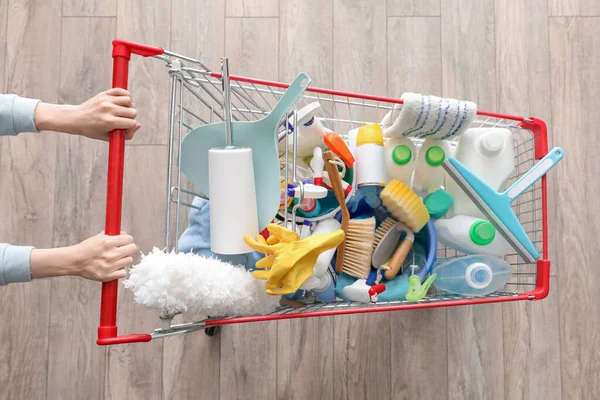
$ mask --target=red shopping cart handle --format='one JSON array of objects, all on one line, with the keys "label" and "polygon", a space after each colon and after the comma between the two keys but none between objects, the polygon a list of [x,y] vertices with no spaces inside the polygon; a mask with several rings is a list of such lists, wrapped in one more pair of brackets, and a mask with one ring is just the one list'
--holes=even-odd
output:
[{"label": "red shopping cart handle", "polygon": [[[124,155],[125,145],[125,132],[121,130],[111,131],[110,137],[108,167],[105,235],[119,235],[121,230],[122,190],[123,184]],[[118,290],[118,280],[102,283],[101,309],[100,314],[100,325],[98,329],[97,345],[108,345],[139,342],[148,342],[153,338],[148,334],[139,334],[119,336],[116,321]],[[127,89],[128,83],[128,67],[131,54],[137,54],[145,57],[163,54],[164,49],[121,40],[114,40],[112,54],[113,60],[113,74],[112,87]]]}]

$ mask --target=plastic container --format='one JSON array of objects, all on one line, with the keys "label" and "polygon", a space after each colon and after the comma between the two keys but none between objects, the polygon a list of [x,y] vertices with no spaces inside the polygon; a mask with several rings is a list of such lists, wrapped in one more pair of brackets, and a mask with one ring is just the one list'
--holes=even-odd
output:
[{"label": "plastic container", "polygon": [[489,294],[502,289],[512,276],[512,269],[510,264],[503,260],[492,256],[484,255],[472,255],[457,258],[453,258],[445,260],[434,266],[433,273],[437,273],[437,277],[433,284],[437,290],[469,296],[480,296]]},{"label": "plastic container", "polygon": [[357,182],[357,187],[366,186],[385,186],[386,178],[384,163],[384,143],[381,128],[379,124],[369,124],[359,128],[356,140],[356,160]]},{"label": "plastic container", "polygon": [[416,163],[416,167],[413,179],[413,188],[422,194],[426,194],[431,193],[441,188],[444,183],[444,179],[446,175],[445,171],[441,165],[447,158],[452,156],[452,149],[449,142],[445,140],[426,139],[421,146],[418,155]]},{"label": "plastic container", "polygon": [[[511,175],[515,164],[515,150],[511,131],[504,128],[470,128],[460,137],[453,156],[497,192]],[[453,199],[453,204],[449,211],[448,216],[463,215],[485,218],[481,212],[456,183],[452,178],[448,177],[446,183],[446,189]]]},{"label": "plastic container", "polygon": [[404,182],[408,187],[412,187],[412,178],[416,163],[416,148],[413,142],[410,138],[393,138],[387,140],[384,145],[384,162],[386,169],[388,180],[394,179]]},{"label": "plastic container", "polygon": [[484,254],[499,257],[503,257],[510,252],[511,246],[502,236],[489,221],[475,217],[464,215],[458,215],[448,219],[438,219],[433,222],[436,232],[438,241],[448,247],[457,250],[466,254]]}]

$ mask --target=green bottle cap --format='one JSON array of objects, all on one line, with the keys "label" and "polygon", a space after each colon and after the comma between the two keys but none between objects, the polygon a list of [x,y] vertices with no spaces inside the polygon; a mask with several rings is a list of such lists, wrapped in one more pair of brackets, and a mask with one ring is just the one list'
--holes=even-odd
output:
[{"label": "green bottle cap", "polygon": [[426,151],[425,158],[426,162],[431,166],[435,167],[440,166],[444,162],[445,158],[445,152],[441,147],[437,146],[432,146]]},{"label": "green bottle cap", "polygon": [[476,244],[481,246],[486,245],[492,242],[495,236],[495,229],[493,225],[488,221],[480,220],[472,224],[469,232],[471,241]]},{"label": "green bottle cap", "polygon": [[436,191],[427,195],[423,201],[432,219],[438,219],[444,217],[448,211],[452,204],[452,198],[444,189],[440,189]]},{"label": "green bottle cap", "polygon": [[404,165],[408,163],[411,159],[412,157],[412,153],[409,147],[405,145],[397,145],[392,152],[392,159],[396,165]]}]

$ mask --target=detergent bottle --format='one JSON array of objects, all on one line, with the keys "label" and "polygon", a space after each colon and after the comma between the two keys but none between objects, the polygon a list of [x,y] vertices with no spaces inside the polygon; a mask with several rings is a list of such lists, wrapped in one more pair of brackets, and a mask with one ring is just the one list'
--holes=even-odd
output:
[{"label": "detergent bottle", "polygon": [[313,102],[299,110],[296,114],[296,123],[297,127],[293,127],[293,118],[288,119],[290,124],[285,133],[280,134],[278,147],[279,151],[283,151],[285,147],[285,134],[289,134],[287,147],[289,152],[293,152],[294,140],[293,130],[297,129],[296,137],[298,142],[297,149],[297,156],[307,156],[313,154],[313,149],[323,145],[323,136],[328,133],[333,132],[321,124],[321,120],[314,115],[322,108],[319,102]]},{"label": "detergent bottle", "polygon": [[431,193],[441,188],[444,183],[445,173],[442,164],[446,159],[452,156],[452,149],[449,142],[445,140],[426,139],[420,147],[416,163],[416,167],[413,179],[413,186],[416,191],[425,194]]},{"label": "detergent bottle", "polygon": [[438,241],[448,247],[467,254],[484,254],[499,257],[503,257],[510,252],[512,247],[502,236],[489,221],[475,217],[464,215],[457,215],[449,219],[438,219],[433,221]]},{"label": "detergent bottle", "polygon": [[410,188],[411,186],[413,173],[415,169],[416,161],[416,148],[412,140],[409,138],[398,137],[400,138],[392,138],[387,140],[384,145],[384,162],[389,180],[394,179],[401,181]]},{"label": "detergent bottle", "polygon": [[480,296],[489,294],[502,289],[508,282],[512,276],[512,268],[510,264],[503,260],[489,255],[473,255],[446,259],[434,266],[433,271],[437,276],[433,284],[437,290],[459,294],[467,296]]},{"label": "detergent bottle", "polygon": [[[493,189],[498,191],[511,175],[514,169],[515,151],[511,132],[505,128],[469,128],[459,139],[453,156],[468,169],[480,178]],[[453,199],[453,203],[447,215],[451,217],[455,215],[466,215],[483,218],[485,217],[481,212],[452,178],[448,177],[446,181],[446,189]]]}]

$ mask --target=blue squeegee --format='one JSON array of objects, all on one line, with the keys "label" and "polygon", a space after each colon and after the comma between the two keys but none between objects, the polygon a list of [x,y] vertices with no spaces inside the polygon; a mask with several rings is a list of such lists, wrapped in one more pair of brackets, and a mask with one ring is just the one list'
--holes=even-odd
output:
[{"label": "blue squeegee", "polygon": [[443,163],[443,167],[501,234],[527,263],[532,263],[540,257],[536,249],[511,208],[511,203],[536,182],[560,161],[564,155],[563,149],[557,147],[553,149],[534,166],[505,191],[499,194],[454,158],[449,158]]}]

